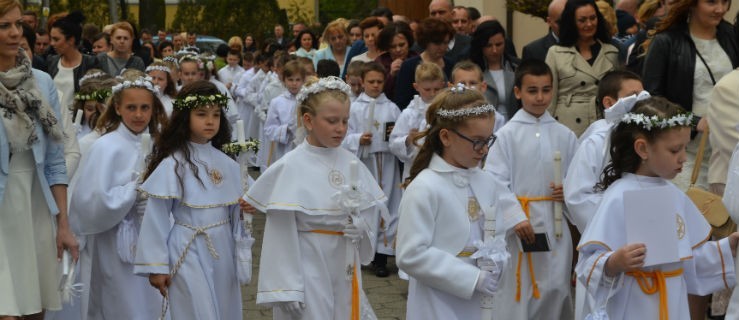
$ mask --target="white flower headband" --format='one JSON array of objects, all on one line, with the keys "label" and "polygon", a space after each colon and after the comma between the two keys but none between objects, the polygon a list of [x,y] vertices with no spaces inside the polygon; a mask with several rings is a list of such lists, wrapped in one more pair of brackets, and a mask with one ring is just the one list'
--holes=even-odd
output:
[{"label": "white flower headband", "polygon": [[450,88],[450,91],[453,93],[462,93],[466,91],[464,90],[476,89],[473,87],[467,87],[464,83],[460,82]]},{"label": "white flower headband", "polygon": [[145,70],[146,74],[147,73],[151,71],[162,71],[171,74],[171,70],[170,68],[166,66],[156,65],[149,65]]},{"label": "white flower headband", "polygon": [[676,127],[687,127],[692,126],[694,117],[692,113],[685,113],[676,115],[668,119],[661,118],[657,116],[647,116],[643,114],[637,114],[628,112],[621,119],[621,123],[634,124],[650,132],[652,128],[665,129]]},{"label": "white flower headband", "polygon": [[78,83],[80,84],[78,85],[82,85],[85,81],[90,80],[95,78],[99,78],[103,77],[107,75],[107,73],[101,72],[96,72],[89,74],[85,75],[79,79]]},{"label": "white flower headband", "polygon": [[190,54],[191,55],[187,55],[180,57],[178,65],[180,65],[184,62],[188,62],[189,61],[197,63],[198,69],[204,69],[204,65],[202,60],[198,57],[194,55]]},{"label": "white flower headband", "polygon": [[464,118],[478,116],[484,114],[490,113],[496,111],[495,107],[491,104],[485,104],[470,108],[464,108],[452,110],[439,109],[436,111],[436,115],[441,118],[447,119]]},{"label": "white flower headband", "polygon": [[606,121],[610,123],[618,123],[624,115],[632,110],[635,104],[639,101],[645,100],[650,97],[649,92],[645,91],[641,91],[640,93],[618,99],[618,101],[609,108],[604,111],[604,116]]},{"label": "white flower headband", "polygon": [[143,88],[148,90],[155,94],[157,94],[158,91],[152,83],[151,77],[140,77],[134,81],[126,80],[121,83],[116,85],[111,88],[113,96],[119,92],[125,89],[132,88]]},{"label": "white flower headband", "polygon": [[300,104],[310,96],[326,90],[339,90],[343,92],[349,96],[351,95],[351,88],[344,81],[337,77],[333,76],[328,77],[320,78],[317,82],[308,86],[303,86],[300,91],[296,96],[297,103]]}]

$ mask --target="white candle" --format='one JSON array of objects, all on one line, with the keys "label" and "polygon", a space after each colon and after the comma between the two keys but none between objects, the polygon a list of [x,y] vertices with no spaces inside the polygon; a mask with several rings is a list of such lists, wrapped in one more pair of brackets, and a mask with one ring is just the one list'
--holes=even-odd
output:
[{"label": "white candle", "polygon": [[372,132],[372,128],[374,124],[375,120],[375,112],[376,100],[374,99],[373,98],[368,107],[369,108],[367,122],[365,126],[365,133]]},{"label": "white candle", "polygon": [[[558,201],[554,201],[554,218],[555,226],[554,224],[555,236],[556,238],[560,238],[562,235],[562,229],[563,225],[562,218],[563,212],[562,203]],[[560,151],[555,151],[554,156],[554,182],[556,188],[562,184],[562,180],[561,155]]]},{"label": "white candle", "polygon": [[75,125],[81,125],[81,123],[84,111],[82,110],[78,110],[75,116],[73,123]]},{"label": "white candle", "polygon": [[142,133],[141,136],[141,153],[144,159],[151,151],[151,145],[152,147],[151,139],[151,135],[148,133]]},{"label": "white candle", "polygon": [[245,144],[245,135],[244,124],[243,120],[237,120],[237,134],[238,140],[237,140],[239,144]]},{"label": "white candle", "polygon": [[351,160],[349,164],[350,168],[349,169],[349,178],[350,186],[355,187],[358,185],[358,173],[359,169],[358,162],[355,160]]}]

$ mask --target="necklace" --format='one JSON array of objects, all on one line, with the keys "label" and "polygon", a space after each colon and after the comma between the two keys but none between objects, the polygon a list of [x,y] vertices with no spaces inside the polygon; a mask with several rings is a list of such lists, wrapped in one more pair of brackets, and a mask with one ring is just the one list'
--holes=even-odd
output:
[{"label": "necklace", "polygon": [[[344,186],[345,182],[345,178],[342,172],[334,167],[338,158],[334,155],[333,163],[330,165],[323,160],[320,154],[312,153],[317,160],[324,166],[328,169],[328,181],[331,186],[336,189],[340,189]],[[315,146],[309,146],[309,148],[314,147]]]}]

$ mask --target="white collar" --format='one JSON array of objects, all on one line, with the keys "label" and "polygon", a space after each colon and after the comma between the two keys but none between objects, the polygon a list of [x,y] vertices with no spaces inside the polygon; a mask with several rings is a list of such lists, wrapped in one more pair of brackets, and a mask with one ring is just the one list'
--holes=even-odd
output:
[{"label": "white collar", "polygon": [[545,111],[543,115],[537,118],[524,110],[522,107],[520,110],[518,110],[510,121],[513,121],[525,123],[544,123],[557,122],[551,115],[548,111]]}]

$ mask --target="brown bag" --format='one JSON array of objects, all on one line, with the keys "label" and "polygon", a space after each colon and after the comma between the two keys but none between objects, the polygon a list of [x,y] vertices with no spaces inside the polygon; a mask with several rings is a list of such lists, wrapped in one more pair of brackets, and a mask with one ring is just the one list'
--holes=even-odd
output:
[{"label": "brown bag", "polygon": [[691,178],[691,182],[686,194],[692,201],[703,215],[712,228],[713,237],[723,238],[737,230],[737,225],[730,217],[728,211],[725,207],[720,196],[695,186],[700,170],[701,164],[708,135],[708,129],[702,135]]}]

